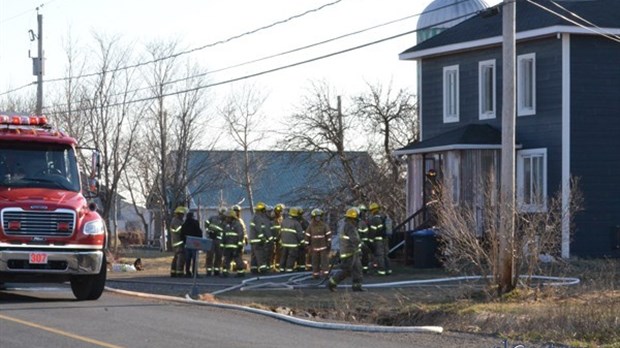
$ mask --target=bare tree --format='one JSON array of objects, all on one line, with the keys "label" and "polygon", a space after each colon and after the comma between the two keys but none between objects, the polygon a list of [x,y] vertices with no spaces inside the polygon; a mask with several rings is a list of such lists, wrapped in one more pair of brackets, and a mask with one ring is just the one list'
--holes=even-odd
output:
[{"label": "bare tree", "polygon": [[291,120],[287,121],[289,125],[293,125],[286,136],[282,145],[286,148],[301,149],[314,152],[324,152],[330,155],[322,165],[326,168],[331,161],[336,160],[341,166],[341,175],[339,179],[346,183],[344,191],[340,191],[340,196],[347,195],[353,198],[352,200],[358,202],[363,201],[365,197],[362,187],[365,183],[361,183],[354,167],[351,153],[347,151],[350,147],[349,138],[345,137],[348,132],[354,129],[354,120],[350,113],[342,110],[341,97],[332,95],[332,88],[325,82],[314,82],[310,91],[311,95],[304,97],[296,113],[292,115]]},{"label": "bare tree", "polygon": [[241,168],[232,168],[226,165],[222,169],[226,171],[237,170],[237,173],[227,173],[233,180],[245,188],[249,206],[251,211],[253,211],[254,203],[253,186],[254,178],[261,174],[264,163],[258,163],[256,158],[251,158],[251,150],[254,144],[258,143],[264,138],[264,134],[260,129],[261,121],[264,117],[260,110],[266,99],[266,97],[259,92],[257,88],[245,84],[240,91],[231,93],[224,106],[219,109],[219,113],[225,121],[230,135],[235,143],[240,147],[243,154],[243,162]]},{"label": "bare tree", "polygon": [[[155,42],[148,45],[147,49],[154,63],[150,65],[146,73],[148,86],[153,100],[149,107],[142,130],[146,137],[140,145],[145,154],[137,160],[135,175],[141,176],[140,181],[149,194],[151,205],[157,206],[162,214],[162,232],[172,215],[172,211],[178,203],[188,205],[192,195],[199,192],[188,192],[189,183],[203,175],[208,168],[200,163],[190,163],[190,151],[201,144],[202,131],[207,121],[205,114],[205,89],[201,87],[204,81],[203,74],[197,66],[189,61],[184,62],[184,69],[179,69],[179,58],[164,58],[173,56],[179,43],[173,42],[166,43]],[[147,169],[149,166],[155,170]]]},{"label": "bare tree", "polygon": [[[395,94],[390,83],[386,88],[380,84],[372,85],[367,83],[368,91],[352,98],[355,110],[355,115],[367,130],[367,135],[371,140],[370,146],[372,152],[377,154],[381,169],[376,177],[370,179],[375,185],[367,185],[367,195],[384,206],[388,207],[388,214],[395,218],[401,218],[405,209],[404,203],[405,199],[402,188],[404,184],[404,170],[401,161],[391,154],[395,148],[402,147],[418,139],[418,121],[415,96],[404,89],[400,89]],[[379,137],[374,136],[379,133]]]}]

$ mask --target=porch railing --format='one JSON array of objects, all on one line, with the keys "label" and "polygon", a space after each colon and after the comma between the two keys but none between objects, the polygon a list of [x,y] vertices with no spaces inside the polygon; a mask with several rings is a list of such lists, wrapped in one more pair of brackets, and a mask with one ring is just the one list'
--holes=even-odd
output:
[{"label": "porch railing", "polygon": [[391,247],[388,253],[394,255],[394,252],[404,246],[404,252],[402,252],[399,258],[406,264],[411,264],[413,261],[413,245],[412,241],[409,237],[410,233],[427,228],[432,227],[437,222],[432,208],[432,202],[415,212],[393,228],[392,239],[390,243]]}]

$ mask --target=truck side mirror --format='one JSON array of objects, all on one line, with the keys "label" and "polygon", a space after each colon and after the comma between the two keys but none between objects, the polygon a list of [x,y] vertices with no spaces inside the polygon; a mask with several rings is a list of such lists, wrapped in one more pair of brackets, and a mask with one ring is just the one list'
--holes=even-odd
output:
[{"label": "truck side mirror", "polygon": [[99,181],[98,179],[100,175],[100,152],[96,150],[93,150],[91,158],[91,162],[90,175],[88,181],[88,190],[98,196],[99,190]]}]

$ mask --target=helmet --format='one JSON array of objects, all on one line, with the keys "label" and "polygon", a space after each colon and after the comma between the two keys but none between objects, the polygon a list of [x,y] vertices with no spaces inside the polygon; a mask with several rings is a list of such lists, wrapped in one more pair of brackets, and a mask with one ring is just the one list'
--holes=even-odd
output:
[{"label": "helmet", "polygon": [[240,212],[241,211],[241,207],[238,205],[236,204],[232,206],[232,209],[237,212]]},{"label": "helmet", "polygon": [[367,211],[367,207],[363,204],[360,204],[358,207],[359,210],[363,212],[363,211]]},{"label": "helmet", "polygon": [[183,206],[178,206],[174,211],[175,214],[186,214],[187,210],[187,208]]},{"label": "helmet", "polygon": [[380,205],[377,203],[374,202],[370,204],[369,209],[372,211],[380,209]]},{"label": "helmet", "polygon": [[237,214],[235,210],[233,209],[235,208],[231,208],[229,209],[228,210],[227,215],[228,217],[237,218]]},{"label": "helmet", "polygon": [[222,206],[218,208],[218,213],[221,215],[225,215],[227,211],[227,208],[223,206]]},{"label": "helmet", "polygon": [[255,207],[255,210],[258,211],[264,211],[266,208],[266,206],[264,202],[258,202]]},{"label": "helmet", "polygon": [[313,217],[321,216],[325,213],[320,209],[317,208],[312,210],[311,215]]},{"label": "helmet", "polygon": [[292,217],[296,217],[300,216],[299,208],[295,207],[291,207],[289,210],[289,215]]},{"label": "helmet", "polygon": [[345,217],[355,219],[357,219],[359,214],[357,208],[350,208],[346,211],[345,216]]},{"label": "helmet", "polygon": [[280,203],[279,203],[275,205],[274,210],[274,211],[281,212],[285,209],[285,208],[284,204]]},{"label": "helmet", "polygon": [[267,205],[266,207],[266,211],[270,212],[274,210],[274,207],[270,205]]}]

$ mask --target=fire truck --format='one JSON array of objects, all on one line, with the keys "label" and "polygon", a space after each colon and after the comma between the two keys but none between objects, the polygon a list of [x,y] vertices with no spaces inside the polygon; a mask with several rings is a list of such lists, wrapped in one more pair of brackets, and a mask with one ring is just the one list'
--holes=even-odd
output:
[{"label": "fire truck", "polygon": [[[99,153],[92,148],[90,175],[81,174],[77,159],[77,151],[81,151],[75,139],[50,125],[44,116],[0,115],[0,288],[8,283],[62,283],[69,282],[74,296],[79,300],[97,300],[104,290],[106,275],[107,230],[104,222],[98,213],[96,204],[87,200],[96,196],[96,182],[99,169]],[[82,175],[88,184],[82,185]]]}]

